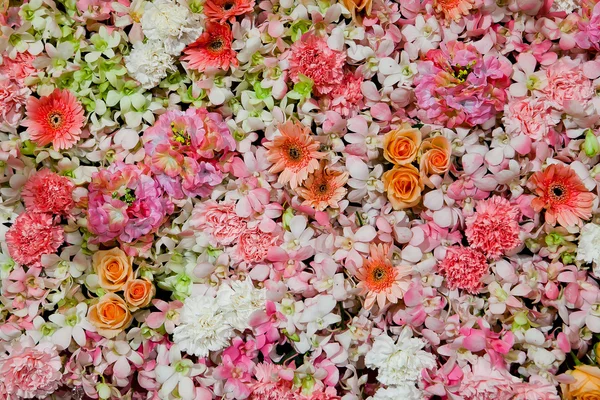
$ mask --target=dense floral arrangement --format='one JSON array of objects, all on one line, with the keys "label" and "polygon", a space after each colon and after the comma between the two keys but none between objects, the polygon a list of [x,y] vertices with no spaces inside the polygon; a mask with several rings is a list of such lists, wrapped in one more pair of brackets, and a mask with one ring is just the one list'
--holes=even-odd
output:
[{"label": "dense floral arrangement", "polygon": [[600,165],[600,4],[595,0],[49,0],[0,1],[0,399],[36,399],[467,400],[600,400]]}]

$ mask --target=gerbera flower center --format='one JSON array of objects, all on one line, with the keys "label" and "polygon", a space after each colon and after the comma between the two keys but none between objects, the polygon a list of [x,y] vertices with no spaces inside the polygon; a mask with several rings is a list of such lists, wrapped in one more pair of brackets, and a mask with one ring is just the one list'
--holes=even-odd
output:
[{"label": "gerbera flower center", "polygon": [[561,184],[554,184],[549,187],[549,196],[552,200],[554,202],[561,202],[565,200],[567,196],[567,191],[565,186]]},{"label": "gerbera flower center", "polygon": [[228,11],[235,7],[235,3],[231,2],[225,2],[223,5],[223,10]]},{"label": "gerbera flower center", "polygon": [[378,263],[376,262],[367,267],[367,271],[366,286],[372,291],[378,292],[383,291],[393,286],[396,279],[396,271],[392,265],[388,263]]},{"label": "gerbera flower center", "polygon": [[288,154],[290,157],[290,159],[296,161],[301,159],[302,157],[302,150],[298,147],[293,145],[288,148]]},{"label": "gerbera flower center", "polygon": [[220,38],[215,38],[210,42],[209,47],[210,50],[216,52],[220,51],[223,48],[224,44],[223,40],[219,37]]},{"label": "gerbera flower center", "polygon": [[55,111],[51,112],[48,116],[48,121],[52,128],[57,129],[61,127],[63,123],[64,117],[62,113]]},{"label": "gerbera flower center", "polygon": [[328,189],[328,186],[326,182],[324,182],[319,185],[318,186],[318,192],[322,194],[327,193]]}]

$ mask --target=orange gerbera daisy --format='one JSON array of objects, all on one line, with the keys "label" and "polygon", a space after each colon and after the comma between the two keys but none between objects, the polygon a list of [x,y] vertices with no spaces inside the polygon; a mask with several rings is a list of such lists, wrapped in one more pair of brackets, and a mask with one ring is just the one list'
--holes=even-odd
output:
[{"label": "orange gerbera daisy", "polygon": [[338,204],[344,197],[347,191],[344,187],[350,175],[346,172],[335,171],[327,169],[323,163],[318,170],[308,178],[302,187],[297,188],[297,193],[306,200],[301,205],[311,206],[318,211],[322,211],[329,207],[334,208],[338,208]]},{"label": "orange gerbera daisy", "polygon": [[269,171],[271,173],[281,173],[277,181],[282,184],[290,183],[291,188],[295,189],[306,180],[309,174],[315,171],[319,166],[319,159],[323,158],[325,154],[318,151],[320,145],[310,136],[310,130],[299,122],[293,122],[289,121],[279,127],[281,135],[275,138],[270,142],[264,143],[264,147],[268,150],[266,155],[268,161],[274,164]]},{"label": "orange gerbera daisy", "polygon": [[583,220],[587,220],[591,218],[592,214],[592,208],[595,195],[588,190],[573,169],[568,166],[561,164],[552,164],[543,171],[537,172],[531,177],[529,182],[535,187],[535,193],[539,196],[531,201],[531,206],[537,213],[546,208],[545,216],[546,222],[554,226],[557,222],[564,227],[571,227],[575,225],[581,225]]},{"label": "orange gerbera daisy", "polygon": [[361,282],[356,286],[361,289],[361,295],[366,295],[364,306],[368,311],[376,302],[381,310],[388,302],[395,303],[402,298],[408,290],[410,285],[412,268],[408,266],[394,266],[389,256],[389,245],[385,244],[370,244],[370,259],[364,259],[363,267],[358,270],[356,275]]},{"label": "orange gerbera daisy", "polygon": [[219,68],[226,71],[231,65],[238,66],[237,53],[231,47],[233,38],[231,29],[227,24],[207,23],[204,33],[193,43],[187,46],[183,51],[184,55],[181,60],[188,61],[188,68],[203,72],[211,68]]},{"label": "orange gerbera daisy", "polygon": [[445,20],[453,20],[457,21],[464,15],[468,15],[473,6],[474,0],[434,0],[433,4],[435,9],[439,13],[443,13]]}]

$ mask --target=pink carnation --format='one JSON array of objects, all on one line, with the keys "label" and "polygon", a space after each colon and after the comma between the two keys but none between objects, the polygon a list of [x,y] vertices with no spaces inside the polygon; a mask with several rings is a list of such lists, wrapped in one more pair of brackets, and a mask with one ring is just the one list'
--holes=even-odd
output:
[{"label": "pink carnation", "polygon": [[229,245],[239,238],[242,233],[247,229],[246,219],[238,216],[235,211],[235,205],[231,203],[219,203],[212,201],[208,201],[199,205],[194,211],[192,215],[192,226],[196,229],[211,234],[220,245]]},{"label": "pink carnation", "polygon": [[504,121],[506,127],[506,131],[516,136],[522,133],[534,140],[538,141],[547,138],[551,128],[560,122],[560,116],[553,116],[549,105],[546,100],[531,98],[524,98],[510,101],[506,106]]},{"label": "pink carnation", "polygon": [[248,229],[239,237],[238,246],[238,254],[245,262],[255,263],[263,261],[266,257],[269,249],[277,244],[277,237],[270,233],[263,232],[257,228]]},{"label": "pink carnation", "polygon": [[509,201],[499,196],[493,196],[492,198],[478,202],[475,214],[466,218],[466,235],[471,246],[482,251],[489,257],[495,259],[499,258],[502,254],[515,248],[521,244],[519,236],[520,231],[518,222],[519,212],[518,208],[511,205]]},{"label": "pink carnation", "polygon": [[47,342],[41,343],[34,347],[33,339],[25,339],[23,343],[15,343],[8,347],[8,354],[0,355],[0,373],[2,377],[5,392],[9,399],[18,399],[45,398],[58,389],[62,375],[61,371],[62,364],[61,359],[53,345]]},{"label": "pink carnation", "polygon": [[0,65],[0,75],[4,75],[11,79],[16,81],[21,87],[25,86],[24,79],[32,75],[38,70],[32,65],[36,57],[28,53],[17,53],[14,59],[5,56],[3,59],[2,65]]},{"label": "pink carnation", "polygon": [[557,392],[556,386],[538,376],[532,376],[529,380],[529,382],[525,382],[518,384],[513,387],[514,391],[511,400],[560,400],[560,397]]},{"label": "pink carnation", "polygon": [[343,83],[335,87],[329,95],[331,99],[330,105],[330,109],[337,112],[343,116],[348,117],[357,109],[363,99],[363,96],[361,88],[361,84],[363,83],[363,78],[359,74],[348,73],[344,75]]},{"label": "pink carnation", "polygon": [[10,256],[18,263],[24,265],[40,265],[42,255],[55,253],[64,241],[64,232],[62,227],[55,225],[54,219],[50,214],[26,212],[17,217],[17,218],[6,234],[6,240]]},{"label": "pink carnation", "polygon": [[593,96],[594,92],[592,81],[585,76],[583,71],[583,67],[578,60],[573,60],[567,56],[559,60],[547,69],[546,74],[548,82],[544,92],[549,99],[560,109],[567,108],[570,102],[577,104],[581,103],[585,104]]},{"label": "pink carnation", "polygon": [[69,178],[60,176],[47,169],[42,169],[30,177],[24,186],[21,193],[26,206],[29,211],[46,213],[61,214],[68,214],[74,205],[72,194],[74,185]]},{"label": "pink carnation", "polygon": [[325,38],[319,37],[311,33],[306,33],[301,39],[294,43],[291,49],[290,66],[290,75],[293,82],[300,82],[300,75],[303,75],[311,79],[314,85],[314,89],[317,94],[327,94],[333,91],[342,81],[344,77],[343,67],[345,63],[346,55],[342,52],[333,50],[329,47]]},{"label": "pink carnation", "polygon": [[507,370],[495,368],[488,359],[480,357],[476,359],[475,363],[470,368],[466,366],[463,370],[464,374],[459,392],[466,400],[487,400],[491,399],[504,400],[512,399],[513,387],[520,380],[510,374]]},{"label": "pink carnation", "polygon": [[296,392],[292,390],[292,382],[281,378],[282,369],[278,364],[258,363],[255,368],[255,375],[258,381],[251,385],[251,393],[248,399],[251,400],[297,400],[298,396]]},{"label": "pink carnation", "polygon": [[24,106],[30,93],[28,88],[19,86],[17,82],[8,78],[4,75],[0,74],[0,127],[4,125],[12,130],[18,126],[22,118],[25,108]]},{"label": "pink carnation", "polygon": [[100,170],[92,176],[92,180],[89,186],[88,215],[88,228],[93,234],[97,235],[100,242],[106,242],[117,238],[124,243],[130,243],[147,234],[151,233],[161,225],[166,215],[172,213],[173,205],[162,196],[163,192],[155,181],[136,166],[117,162],[106,169]]},{"label": "pink carnation", "polygon": [[440,272],[444,274],[450,288],[453,289],[459,288],[474,294],[478,293],[481,285],[481,280],[488,272],[489,266],[483,253],[476,249],[456,246],[447,249],[446,257],[439,265]]}]

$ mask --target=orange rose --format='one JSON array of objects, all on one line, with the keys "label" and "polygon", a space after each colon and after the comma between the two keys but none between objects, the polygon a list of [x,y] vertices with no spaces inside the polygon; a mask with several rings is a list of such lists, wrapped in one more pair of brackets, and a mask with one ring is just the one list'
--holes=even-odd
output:
[{"label": "orange rose", "polygon": [[566,373],[570,374],[576,381],[573,383],[561,385],[565,400],[600,400],[600,368],[588,365],[578,365],[573,370]]},{"label": "orange rose", "polygon": [[389,161],[395,164],[400,165],[409,164],[415,160],[419,147],[421,144],[421,132],[417,129],[412,128],[407,124],[403,124],[399,129],[390,131],[385,135],[383,140],[384,150],[384,157]]},{"label": "orange rose", "polygon": [[129,326],[132,320],[132,316],[128,309],[127,305],[123,299],[114,293],[107,293],[100,298],[98,302],[90,307],[88,314],[88,319],[91,324],[95,326],[99,334],[109,339],[113,338]]},{"label": "orange rose", "polygon": [[438,136],[424,140],[421,146],[421,154],[420,165],[421,177],[424,183],[431,187],[433,186],[428,177],[434,174],[441,175],[448,171],[450,167],[450,157],[452,150],[451,144],[448,139],[442,136]]},{"label": "orange rose", "polygon": [[100,287],[108,291],[113,292],[119,291],[129,281],[133,279],[132,261],[131,257],[128,257],[120,248],[115,248],[105,251],[97,251],[93,256],[93,266],[99,278],[99,283]]},{"label": "orange rose", "polygon": [[387,193],[388,198],[395,210],[399,210],[411,207],[417,205],[420,200],[422,191],[424,187],[419,175],[417,168],[410,164],[401,166],[396,165],[393,169],[385,172],[382,177],[384,188]]},{"label": "orange rose", "polygon": [[354,19],[356,19],[356,15],[364,12],[365,15],[370,16],[372,7],[372,0],[342,0],[343,6],[351,12]]},{"label": "orange rose", "polygon": [[135,279],[126,283],[123,289],[125,299],[131,311],[135,311],[140,308],[144,307],[150,303],[156,291],[154,285],[149,281],[145,279]]}]

